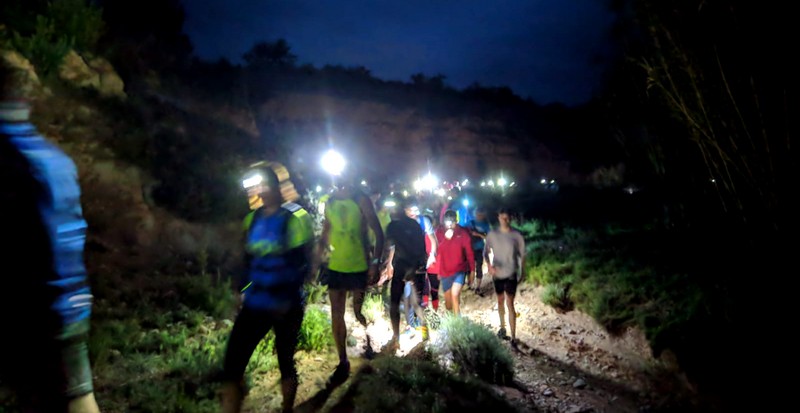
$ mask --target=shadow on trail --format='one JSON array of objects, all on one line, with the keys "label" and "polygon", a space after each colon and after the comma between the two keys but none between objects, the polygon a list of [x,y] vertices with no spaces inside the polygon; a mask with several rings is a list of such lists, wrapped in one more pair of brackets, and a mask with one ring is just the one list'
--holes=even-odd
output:
[{"label": "shadow on trail", "polygon": [[297,413],[309,413],[316,412],[322,409],[334,391],[335,390],[347,381],[348,377],[337,377],[335,372],[330,377],[326,383],[325,387],[318,391],[314,396],[295,407],[294,411]]},{"label": "shadow on trail", "polygon": [[[341,386],[351,377],[353,372],[352,371],[346,376],[338,375],[334,372],[329,378],[325,386],[321,389],[312,397],[295,407],[294,411],[297,413],[310,413],[320,411],[325,405],[335,390]],[[366,343],[364,347],[364,352],[361,356],[366,362],[374,359],[381,354],[373,349],[371,337],[367,334],[366,339]]]}]

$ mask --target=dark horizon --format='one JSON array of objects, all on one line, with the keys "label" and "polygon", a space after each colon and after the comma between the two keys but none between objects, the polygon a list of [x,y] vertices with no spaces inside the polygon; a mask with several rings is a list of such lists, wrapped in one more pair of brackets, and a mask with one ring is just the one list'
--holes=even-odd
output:
[{"label": "dark horizon", "polygon": [[235,64],[241,62],[241,56],[257,42],[285,39],[298,59],[296,63],[316,66],[335,65],[367,68],[374,76],[383,80],[408,82],[413,74],[422,73],[428,76],[445,75],[445,85],[461,90],[476,83],[484,87],[508,87],[517,95],[543,105],[554,103],[575,106],[588,102],[599,91],[609,64],[617,50],[612,39],[611,30],[617,18],[604,1],[584,0],[569,5],[508,0],[490,5],[479,2],[470,2],[457,8],[413,1],[400,4],[366,3],[359,1],[338,2],[335,9],[309,0],[290,3],[245,1],[236,10],[222,0],[183,0],[187,16],[184,28],[200,58],[213,61],[223,57]]}]

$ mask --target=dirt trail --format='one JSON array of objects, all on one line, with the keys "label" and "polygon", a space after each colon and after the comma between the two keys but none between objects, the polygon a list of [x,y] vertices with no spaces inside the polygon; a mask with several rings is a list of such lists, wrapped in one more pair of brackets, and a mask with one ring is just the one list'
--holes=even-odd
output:
[{"label": "dirt trail", "polygon": [[[659,373],[661,363],[653,358],[643,335],[631,329],[619,337],[613,337],[588,316],[577,311],[559,313],[539,300],[541,289],[524,284],[520,289],[516,300],[518,313],[517,334],[520,344],[515,348],[505,341],[515,359],[517,387],[496,387],[497,391],[502,393],[522,411],[549,412],[638,412],[659,411],[665,400],[675,397],[677,383]],[[332,394],[324,394],[325,381],[336,364],[335,354],[311,355],[300,353],[297,358],[301,381],[297,402],[301,407],[298,411],[316,411],[329,401],[336,399],[337,390]],[[481,297],[471,292],[462,293],[462,314],[475,322],[485,325],[494,332],[500,327],[496,309],[497,301],[490,284],[487,280],[484,285],[485,296]],[[365,329],[358,324],[353,316],[351,302],[347,304],[346,319],[349,329],[348,350],[354,373],[364,361],[366,338]],[[247,411],[270,411],[266,406],[277,404],[277,377],[270,377],[267,393],[257,392],[245,403],[251,407]],[[379,318],[367,328],[373,348],[376,352],[391,336],[390,326],[386,318]],[[422,340],[418,336],[403,334],[400,348],[396,355],[402,357]],[[318,404],[312,399],[324,397]],[[435,330],[430,338],[435,341]]]},{"label": "dirt trail", "polygon": [[[648,343],[643,335],[631,329],[618,337],[612,337],[590,317],[577,311],[561,313],[546,305],[539,298],[542,289],[523,284],[520,289],[515,301],[519,316],[517,320],[517,334],[520,344],[515,349],[509,345],[516,362],[516,378],[524,389],[503,389],[509,399],[515,400],[520,406],[536,411],[555,412],[636,412],[651,410],[662,402],[663,382],[655,373],[658,363],[651,355]],[[490,284],[487,280],[484,285],[485,297],[469,292],[462,296],[463,313],[473,321],[486,325],[493,331],[499,330],[499,318],[496,310],[497,301]]]}]

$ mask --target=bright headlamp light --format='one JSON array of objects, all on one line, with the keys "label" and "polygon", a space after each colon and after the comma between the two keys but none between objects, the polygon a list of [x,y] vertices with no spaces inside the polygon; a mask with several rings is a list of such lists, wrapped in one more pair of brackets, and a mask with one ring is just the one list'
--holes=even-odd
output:
[{"label": "bright headlamp light", "polygon": [[264,179],[262,175],[258,174],[247,177],[242,182],[242,184],[244,189],[248,189],[253,187],[262,183]]}]

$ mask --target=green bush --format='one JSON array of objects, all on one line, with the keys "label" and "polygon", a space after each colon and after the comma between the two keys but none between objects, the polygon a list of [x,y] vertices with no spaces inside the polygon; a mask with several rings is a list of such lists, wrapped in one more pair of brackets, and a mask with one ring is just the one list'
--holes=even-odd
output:
[{"label": "green bush", "polygon": [[553,222],[533,219],[523,222],[516,226],[516,229],[520,231],[526,240],[530,240],[539,237],[550,237],[555,235],[558,226]]},{"label": "green bush", "polygon": [[513,379],[514,371],[513,359],[508,350],[496,335],[485,327],[477,324],[464,317],[448,315],[443,317],[441,326],[442,336],[442,346],[438,349],[444,361],[451,357],[452,361],[452,367],[459,373],[475,376],[489,383],[510,384]]},{"label": "green bush", "polygon": [[379,293],[366,293],[365,300],[362,308],[362,312],[369,323],[373,323],[384,315],[384,303],[383,296]]},{"label": "green bush", "polygon": [[49,3],[44,11],[40,10],[41,14],[34,12],[20,12],[8,22],[9,28],[3,26],[0,32],[0,46],[14,48],[32,62],[40,75],[46,76],[57,70],[66,54],[73,48],[83,52],[94,52],[98,41],[102,35],[105,26],[100,9],[91,5],[85,0],[56,0]]},{"label": "green bush", "polygon": [[43,16],[37,16],[34,32],[28,36],[24,36],[16,32],[12,32],[11,45],[34,64],[39,74],[46,76],[54,72],[59,66],[68,52],[72,47],[72,43],[69,38],[58,33],[52,20]]},{"label": "green bush", "polygon": [[69,40],[72,46],[79,51],[86,52],[93,52],[105,29],[105,24],[102,17],[102,10],[89,4],[86,0],[55,0],[48,5],[47,16],[52,22],[57,34],[61,37]]},{"label": "green bush", "polygon": [[215,318],[225,318],[230,317],[234,310],[237,300],[237,295],[232,286],[230,277],[222,280],[220,275],[215,276],[199,274],[186,276],[178,279],[177,286],[181,299],[181,302],[191,309],[202,311]]},{"label": "green bush", "polygon": [[306,302],[309,304],[322,304],[326,302],[326,296],[328,289],[327,285],[317,284],[304,284],[304,290],[306,294]]},{"label": "green bush", "polygon": [[322,351],[327,349],[334,344],[331,326],[331,321],[327,313],[320,309],[315,307],[311,307],[306,310],[299,335],[298,350],[313,351]]},{"label": "green bush", "polygon": [[274,368],[277,362],[277,358],[275,356],[275,337],[274,330],[270,330],[268,334],[260,341],[250,358],[247,368],[247,372],[251,374],[264,373]]},{"label": "green bush", "polygon": [[542,302],[555,308],[561,310],[567,310],[573,307],[568,295],[569,287],[566,285],[559,283],[545,285],[540,297]]}]

